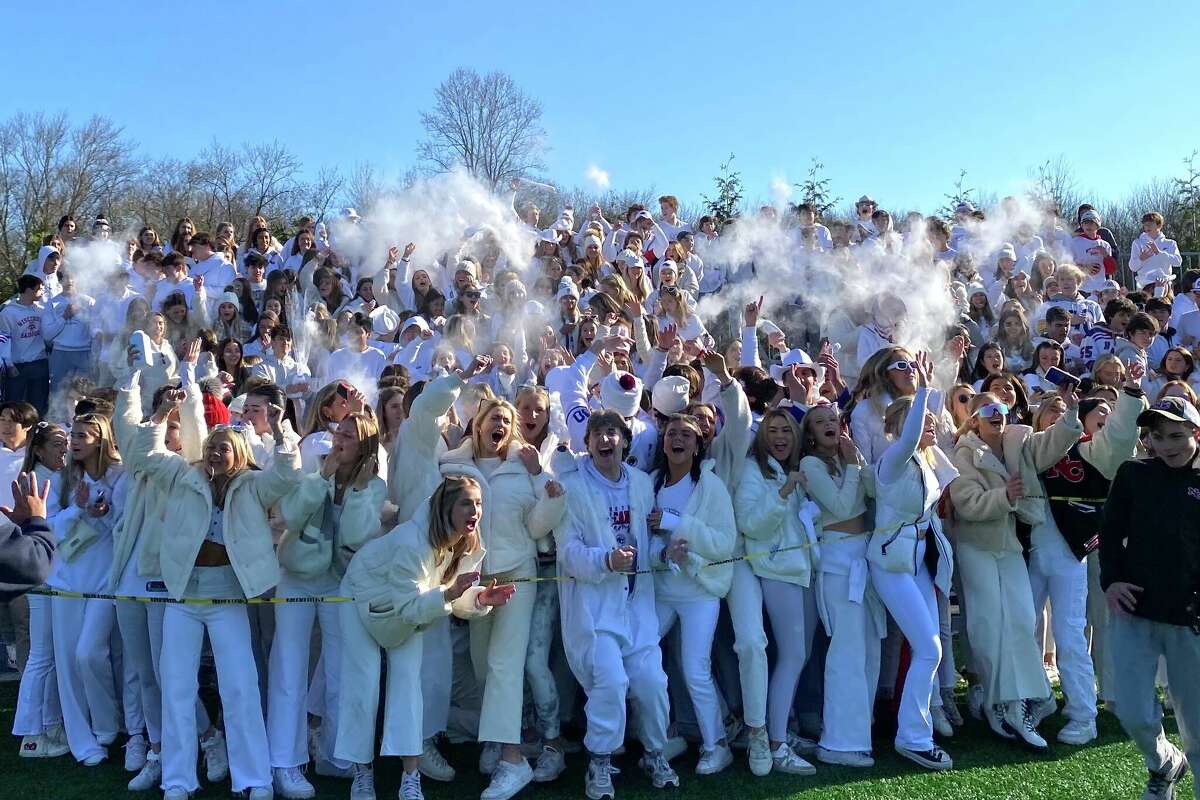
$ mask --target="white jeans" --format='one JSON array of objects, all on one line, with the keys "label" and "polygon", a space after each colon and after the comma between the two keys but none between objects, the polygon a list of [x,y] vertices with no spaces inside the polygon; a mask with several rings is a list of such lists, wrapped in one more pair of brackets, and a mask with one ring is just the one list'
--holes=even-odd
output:
[{"label": "white jeans", "polygon": [[817,621],[815,599],[810,588],[787,582],[763,578],[761,582],[762,593],[776,646],[776,661],[769,681],[767,723],[770,740],[787,742],[787,726],[800,677],[810,654]]},{"label": "white jeans", "polygon": [[[339,606],[353,604],[314,603],[292,603],[275,606],[274,636],[269,655],[267,726],[272,767],[297,767],[308,763],[307,718],[309,684],[310,646],[314,622],[320,624],[322,656],[317,666],[324,669],[325,698],[320,750],[323,758],[332,759],[338,723],[341,656],[341,643]],[[331,574],[305,580],[283,571],[275,597],[301,597],[339,594],[339,581]]]},{"label": "white jeans", "polygon": [[421,724],[423,737],[427,739],[445,731],[448,726],[454,673],[453,668],[453,651],[449,616],[431,624],[421,632],[421,659],[418,663],[421,687],[420,700],[422,707]]},{"label": "white jeans", "polygon": [[[160,667],[163,710],[162,763],[164,789],[178,787],[191,792],[199,788],[196,769],[198,753],[196,701],[201,650],[206,632],[210,641],[216,668],[227,742],[232,789],[237,792],[256,787],[272,786],[269,749],[261,706],[257,671],[254,659],[246,605],[195,605],[171,604],[165,610],[163,624],[163,644]],[[231,567],[195,567],[184,596],[195,598],[231,598],[241,596],[241,587]]]},{"label": "white jeans", "polygon": [[729,610],[734,631],[734,650],[737,655],[744,722],[748,727],[759,728],[767,724],[768,673],[767,642],[763,618],[763,592],[758,578],[745,560],[734,563],[732,584],[725,601]]},{"label": "white jeans", "polygon": [[1040,613],[1049,598],[1052,607],[1051,626],[1056,648],[1056,659],[1063,691],[1066,696],[1065,715],[1069,720],[1091,722],[1097,717],[1095,675],[1086,637],[1088,578],[1086,561],[1076,560],[1070,552],[1060,553],[1044,548],[1035,548],[1030,554],[1029,577],[1033,595],[1033,608]]},{"label": "white jeans", "polygon": [[21,678],[12,734],[19,736],[35,736],[62,722],[62,711],[60,705],[53,645],[51,610],[52,597],[38,595],[28,595],[29,619],[29,653]]},{"label": "white jeans", "polygon": [[830,641],[825,663],[823,717],[820,745],[827,750],[843,752],[870,752],[872,715],[880,665],[881,637],[870,618],[868,605],[850,600],[850,576],[822,572],[818,585],[827,617],[826,626]]},{"label": "white jeans", "polygon": [[[1169,691],[1184,750],[1191,764],[1200,764],[1200,678],[1200,638],[1187,627],[1155,622],[1121,612],[1111,612],[1109,616],[1108,642],[1111,652],[1114,680],[1110,690],[1115,703],[1115,711],[1125,730],[1144,757],[1147,769],[1158,772],[1165,767],[1174,749],[1166,738],[1161,724],[1162,708],[1157,698],[1156,681],[1160,658],[1165,659],[1169,677]],[[1195,796],[1200,799],[1200,780],[1195,780]]]},{"label": "white jeans", "polygon": [[[338,604],[342,636],[340,701],[343,707],[339,716],[334,752],[336,758],[354,763],[369,764],[374,760],[374,740],[380,689],[381,648],[364,627],[354,603]],[[387,650],[387,689],[381,755],[418,756],[423,748],[422,654],[424,633],[418,631],[401,646]]]},{"label": "white jeans", "polygon": [[[504,606],[496,608],[485,616],[471,620],[469,624],[471,658],[477,680],[483,685],[478,737],[481,742],[520,744],[525,668],[537,584],[517,583],[515,593]],[[495,576],[498,583],[504,583],[507,578],[536,574],[536,560],[531,559],[508,574]]]},{"label": "white jeans", "polygon": [[933,728],[930,707],[936,684],[937,672],[942,654],[939,615],[935,588],[924,560],[926,539],[918,543],[916,575],[888,571],[871,564],[870,575],[876,591],[909,644],[911,657],[899,706],[896,746],[922,753],[933,748]]},{"label": "white jeans", "polygon": [[[543,581],[536,584],[536,594],[532,613],[528,647],[525,665],[525,674],[533,704],[538,729],[544,739],[551,740],[560,736],[560,704],[557,683],[550,665],[552,648],[559,625],[559,599],[557,582]],[[556,566],[554,562],[538,564],[538,577],[548,577],[556,574]]]},{"label": "white jeans", "polygon": [[52,631],[57,681],[67,741],[75,758],[80,761],[106,752],[97,739],[117,736],[118,728],[116,686],[111,666],[109,636],[115,616],[113,601],[87,600],[53,597],[51,601]]},{"label": "white jeans", "polygon": [[969,598],[966,618],[975,666],[989,705],[1049,697],[1051,691],[1044,672],[1042,649],[1035,636],[1035,614],[1028,570],[1021,552],[984,550],[960,541],[958,551],[964,591]]},{"label": "white jeans", "polygon": [[693,707],[705,750],[712,750],[725,735],[720,706],[712,673],[711,654],[720,606],[719,598],[711,597],[703,599],[685,602],[673,601],[657,598],[656,603],[660,638],[666,635],[678,620],[681,633],[680,664],[685,684]]},{"label": "white jeans", "polygon": [[140,705],[149,741],[155,744],[161,743],[162,699],[159,669],[163,623],[165,604],[121,601],[116,604],[116,617],[122,643],[125,672],[132,675],[141,701]]},{"label": "white jeans", "polygon": [[621,642],[612,634],[597,631],[594,635],[589,676],[582,676],[579,681],[588,686],[585,708],[587,727],[584,743],[587,750],[594,755],[609,755],[624,743],[626,724],[627,698],[632,699],[640,728],[638,735],[646,750],[657,753],[664,747],[669,719],[669,706],[666,676],[662,666],[661,649],[656,646],[630,652],[622,652]]}]

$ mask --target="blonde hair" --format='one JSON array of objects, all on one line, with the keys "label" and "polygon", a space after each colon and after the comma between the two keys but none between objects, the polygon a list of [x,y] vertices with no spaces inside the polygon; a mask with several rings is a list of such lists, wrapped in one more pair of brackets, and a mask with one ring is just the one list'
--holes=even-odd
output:
[{"label": "blonde hair", "polygon": [[309,403],[305,413],[301,436],[306,437],[314,433],[326,430],[327,422],[323,415],[324,409],[330,405],[339,387],[343,385],[349,385],[346,381],[336,380],[321,387]]},{"label": "blonde hair", "polygon": [[1084,271],[1074,264],[1064,263],[1058,265],[1053,273],[1053,277],[1060,282],[1065,278],[1073,278],[1077,284],[1082,284],[1085,277]]},{"label": "blonde hair", "polygon": [[[882,406],[882,396],[890,396],[895,390],[888,375],[888,367],[898,359],[915,360],[910,350],[900,346],[890,345],[872,354],[863,364],[857,384],[854,389],[851,403],[845,409],[847,416],[853,410],[854,406],[865,400],[869,401],[880,416],[886,411]],[[919,374],[916,381],[919,387],[922,383]]]},{"label": "blonde hair", "polygon": [[[109,418],[99,413],[89,413],[75,417],[72,426],[89,425],[94,427],[98,441],[97,475],[104,476],[112,464],[119,464],[121,460]],[[71,505],[70,494],[84,474],[84,466],[74,459],[73,455],[68,451],[65,465],[61,471],[60,490],[60,506],[65,509]]]},{"label": "blonde hair", "polygon": [[429,518],[428,541],[434,551],[435,561],[439,564],[448,554],[452,557],[440,579],[443,583],[452,578],[462,557],[478,549],[478,533],[471,533],[456,542],[454,540],[455,533],[451,516],[455,505],[468,487],[473,486],[482,493],[479,483],[473,478],[462,475],[445,477],[429,499]]},{"label": "blonde hair", "polygon": [[[1113,352],[1108,352],[1098,357],[1093,366],[1091,371],[1091,375],[1093,382],[1098,383],[1097,376],[1101,368],[1111,363],[1116,363],[1119,374],[1116,384],[1110,388],[1115,388],[1125,381],[1126,377],[1126,367],[1123,361]],[[1099,385],[1109,386],[1109,384],[1101,384]]]},{"label": "blonde hair", "polygon": [[1041,432],[1050,426],[1048,425],[1043,425],[1043,419],[1050,409],[1061,406],[1064,413],[1066,409],[1065,403],[1060,396],[1056,395],[1043,399],[1034,412],[1032,420],[1034,432]]},{"label": "blonde hair", "polygon": [[975,412],[984,405],[991,403],[1000,403],[1002,402],[997,395],[991,392],[982,392],[975,395],[968,404],[969,415],[958,427],[956,431],[956,439],[961,437],[971,431],[977,431],[978,427],[977,421],[973,427],[972,422],[978,419]]},{"label": "blonde hair", "polygon": [[347,484],[353,486],[361,480],[365,484],[365,478],[378,475],[379,427],[372,416],[363,412],[352,412],[345,417],[340,425],[349,421],[354,424],[358,447]]},{"label": "blonde hair", "polygon": [[[205,438],[200,452],[207,454],[208,449],[217,442],[224,441],[229,443],[233,451],[233,465],[228,473],[228,477],[232,477],[247,469],[256,468],[250,446],[244,434],[230,427],[218,426]],[[198,464],[204,469],[206,476],[208,473],[203,461]]]},{"label": "blonde hair", "polygon": [[517,423],[517,412],[514,406],[506,400],[493,397],[481,401],[477,411],[472,418],[470,428],[470,436],[472,443],[475,457],[480,457],[482,441],[480,430],[489,415],[498,409],[506,412],[510,418],[510,428],[508,437],[497,449],[497,454],[502,460],[506,457],[508,446],[515,441],[523,441]]},{"label": "blonde hair", "polygon": [[785,420],[793,435],[794,445],[791,454],[786,463],[780,464],[786,474],[794,471],[798,468],[801,457],[801,440],[800,429],[793,416],[787,410],[776,408],[766,412],[759,424],[758,430],[751,448],[751,454],[757,463],[763,477],[772,478],[774,471],[770,465],[770,447],[767,441],[769,423],[774,420],[781,419]]}]

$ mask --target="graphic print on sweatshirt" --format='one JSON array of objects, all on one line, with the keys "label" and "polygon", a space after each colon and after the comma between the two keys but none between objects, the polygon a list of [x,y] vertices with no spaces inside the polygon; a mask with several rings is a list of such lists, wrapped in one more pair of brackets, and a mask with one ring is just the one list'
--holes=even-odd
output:
[{"label": "graphic print on sweatshirt", "polygon": [[622,505],[609,505],[610,523],[619,547],[623,547],[627,545],[637,546],[632,540],[630,528],[631,512],[630,506],[626,503]]}]

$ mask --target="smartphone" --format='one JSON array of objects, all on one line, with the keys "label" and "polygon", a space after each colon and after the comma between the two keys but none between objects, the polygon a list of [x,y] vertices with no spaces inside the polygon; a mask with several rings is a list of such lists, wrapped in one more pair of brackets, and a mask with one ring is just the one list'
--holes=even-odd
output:
[{"label": "smartphone", "polygon": [[1082,382],[1079,378],[1057,367],[1051,367],[1046,371],[1045,379],[1056,386],[1061,386],[1064,384],[1073,384],[1077,385]]},{"label": "smartphone", "polygon": [[336,389],[337,394],[344,399],[348,399],[349,395],[349,388],[347,384],[343,383],[339,383]]}]

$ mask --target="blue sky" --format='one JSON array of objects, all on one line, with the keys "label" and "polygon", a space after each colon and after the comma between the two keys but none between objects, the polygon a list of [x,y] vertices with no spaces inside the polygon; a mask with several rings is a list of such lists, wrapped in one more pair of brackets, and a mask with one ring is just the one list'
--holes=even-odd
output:
[{"label": "blue sky", "polygon": [[277,138],[302,158],[307,169],[369,161],[395,176],[414,163],[420,111],[431,106],[434,87],[457,66],[504,70],[544,104],[547,176],[563,186],[587,185],[585,172],[592,163],[609,172],[614,188],[654,187],[691,203],[710,190],[719,162],[734,151],[751,199],[768,199],[772,179],[800,180],[814,155],[824,162],[835,192],[847,201],[869,192],[885,207],[935,209],[964,168],[970,185],[1002,194],[1021,190],[1035,164],[1063,153],[1074,167],[1081,188],[1110,198],[1152,177],[1178,175],[1182,158],[1200,145],[1200,109],[1192,90],[1200,65],[1200,16],[1191,11],[1160,19],[1136,3],[1014,1],[1002,3],[715,3],[393,3],[365,0],[345,3],[254,2],[19,4],[5,13],[9,35],[0,63],[9,79],[0,100],[0,117],[22,110],[66,111],[79,120],[95,112],[113,118],[150,154],[189,157],[215,137],[226,144]]}]

